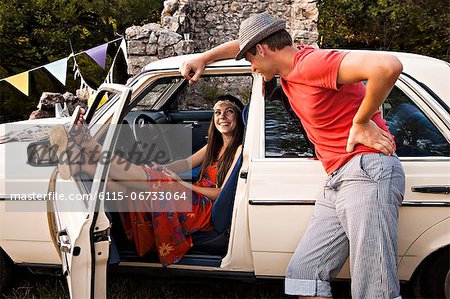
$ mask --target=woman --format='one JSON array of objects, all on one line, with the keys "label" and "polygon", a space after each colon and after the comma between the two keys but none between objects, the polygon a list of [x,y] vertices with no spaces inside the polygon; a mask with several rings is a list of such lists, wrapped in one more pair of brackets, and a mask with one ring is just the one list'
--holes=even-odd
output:
[{"label": "woman", "polygon": [[[118,191],[125,188],[135,190],[160,191],[163,185],[154,182],[177,182],[170,187],[174,190],[187,190],[192,189],[192,210],[188,212],[141,212],[122,213],[122,222],[128,238],[134,241],[139,256],[143,256],[155,247],[163,267],[178,262],[192,246],[192,233],[199,231],[209,231],[214,229],[210,223],[211,212],[214,201],[219,195],[231,172],[233,166],[240,154],[244,128],[241,114],[243,106],[238,99],[230,95],[226,95],[218,98],[214,106],[214,110],[208,134],[208,144],[187,159],[176,161],[164,166],[153,163],[153,167],[131,165],[124,176],[124,168],[113,160],[110,167],[110,180],[108,180],[108,190]],[[70,153],[68,149],[69,143],[67,133],[64,129],[58,129],[51,133],[50,140],[53,146],[57,146],[58,158],[62,153],[75,158],[78,145],[73,147]],[[192,185],[181,180],[177,174],[188,170],[189,166],[196,167],[202,165],[198,181]],[[95,142],[91,142],[89,138],[83,137],[81,141],[83,148],[78,148],[78,154],[92,151]],[[94,171],[89,165],[75,163],[79,169],[74,171],[82,171],[92,175]],[[59,163],[60,172],[67,171],[67,165]],[[82,114],[77,124],[82,124],[83,120]],[[68,172],[73,174],[74,166]]]}]

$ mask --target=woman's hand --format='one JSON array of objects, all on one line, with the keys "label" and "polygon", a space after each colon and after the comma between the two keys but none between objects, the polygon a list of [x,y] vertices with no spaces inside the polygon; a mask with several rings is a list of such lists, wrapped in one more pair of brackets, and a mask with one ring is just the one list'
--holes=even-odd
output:
[{"label": "woman's hand", "polygon": [[152,163],[151,169],[154,170],[159,171],[163,171],[167,169],[168,168],[164,165],[162,165],[158,163],[152,161],[151,163]]},{"label": "woman's hand", "polygon": [[163,166],[165,168],[161,171],[170,178],[176,181],[182,181],[180,177],[174,172],[168,168],[167,168]]}]

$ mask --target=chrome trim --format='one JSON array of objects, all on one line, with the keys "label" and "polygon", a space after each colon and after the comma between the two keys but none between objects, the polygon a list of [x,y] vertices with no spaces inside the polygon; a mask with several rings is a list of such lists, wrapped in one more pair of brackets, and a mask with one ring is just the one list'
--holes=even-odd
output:
[{"label": "chrome trim", "polygon": [[[405,87],[409,89],[409,91],[413,92],[416,97],[420,99],[420,102],[415,99],[412,94],[398,86],[404,93],[408,95],[413,102],[420,107],[422,112],[428,117],[438,129],[445,138],[450,142],[449,137],[443,132],[439,125],[433,117],[437,117],[447,129],[450,129],[450,121],[446,113],[438,102],[423,88],[412,79],[404,75],[400,75],[399,81],[405,85]],[[423,109],[425,104],[435,115],[430,115]]]},{"label": "chrome trim", "polygon": [[[266,206],[275,205],[314,205],[316,200],[249,200],[249,205],[262,205]],[[404,201],[401,206],[411,206],[432,207],[450,207],[450,202],[424,201]]]},{"label": "chrome trim", "polygon": [[[312,159],[309,157],[284,158],[276,157],[269,157],[267,158],[254,158],[250,160],[253,162],[264,163],[273,162],[284,162],[282,163],[289,162],[304,162],[302,163],[311,162],[315,162],[320,163],[320,160]],[[429,156],[427,157],[398,157],[400,161],[405,162],[450,162],[450,157],[438,156]]]},{"label": "chrome trim", "polygon": [[17,199],[13,199],[13,194],[0,194],[0,201],[15,201],[19,202],[28,201],[45,201],[47,196],[47,193],[43,194],[38,194],[34,193],[34,195],[32,194],[26,194],[26,200],[23,200],[22,198],[24,194],[17,194],[17,196],[14,196],[15,198],[19,198]]},{"label": "chrome trim", "polygon": [[450,157],[436,156],[429,156],[427,157],[399,157],[400,161],[409,162],[450,162]]},{"label": "chrome trim", "polygon": [[410,206],[435,207],[440,207],[445,206],[450,207],[450,202],[444,202],[426,201],[404,201],[402,204],[402,206]]},{"label": "chrome trim", "polygon": [[316,200],[249,200],[249,204],[252,205],[314,205]]}]

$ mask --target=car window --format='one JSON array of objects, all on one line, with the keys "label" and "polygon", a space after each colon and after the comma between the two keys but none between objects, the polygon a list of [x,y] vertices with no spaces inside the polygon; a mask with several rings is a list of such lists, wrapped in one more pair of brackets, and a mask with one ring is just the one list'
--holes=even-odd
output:
[{"label": "car window", "polygon": [[395,137],[396,144],[397,148],[396,152],[398,156],[403,157],[447,156],[450,156],[450,146],[445,138],[432,122],[408,96],[404,93],[398,87],[394,87],[383,106],[383,114],[390,131]]},{"label": "car window", "polygon": [[251,75],[222,75],[218,76],[202,76],[195,85],[186,85],[186,87],[178,93],[176,105],[175,109],[180,111],[195,110],[211,110],[216,99],[221,95],[230,94],[238,98],[245,104],[247,103],[250,97],[252,83],[252,79]]},{"label": "car window", "polygon": [[178,77],[179,78],[162,78],[151,84],[138,96],[136,101],[132,110],[149,110],[154,109],[158,101],[167,94],[168,94],[171,89],[180,84],[182,79]]},{"label": "car window", "polygon": [[287,98],[282,89],[278,78],[277,78],[265,84],[265,157],[284,157],[288,158],[297,157],[314,157],[314,147],[308,139],[299,119],[290,106]]},{"label": "car window", "polygon": [[[146,82],[147,86],[131,102],[123,119],[118,140],[115,147],[115,154],[125,160],[139,165],[154,161],[158,163],[167,163],[173,160],[186,158],[199,150],[207,143],[208,131],[211,121],[213,104],[219,96],[226,95],[236,96],[244,105],[248,102],[251,94],[252,78],[251,73],[243,75],[216,75],[204,76],[194,85],[189,85],[185,79],[179,76],[175,77],[166,77],[160,78],[153,82]],[[167,153],[159,158],[154,155]],[[190,132],[184,132],[184,128]]]}]

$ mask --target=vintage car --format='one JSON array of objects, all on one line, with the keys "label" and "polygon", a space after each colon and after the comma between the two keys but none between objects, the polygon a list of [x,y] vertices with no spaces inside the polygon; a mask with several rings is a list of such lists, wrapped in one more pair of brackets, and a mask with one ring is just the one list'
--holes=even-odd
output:
[{"label": "vintage car", "polygon": [[[211,101],[220,94],[233,94],[246,104],[243,114],[246,121],[243,152],[220,196],[215,203],[211,219],[216,231],[194,233],[194,246],[180,262],[163,269],[155,255],[137,256],[134,244],[125,237],[119,211],[114,211],[99,194],[106,192],[109,168],[109,163],[99,163],[96,167],[94,180],[90,180],[79,173],[66,182],[59,177],[54,159],[44,150],[48,148],[48,139],[10,141],[0,145],[2,156],[0,194],[0,290],[4,290],[10,282],[13,265],[34,268],[62,267],[72,298],[100,298],[106,296],[107,266],[167,274],[178,272],[220,277],[283,278],[288,263],[306,228],[313,211],[315,200],[323,194],[323,185],[326,175],[298,119],[286,103],[278,78],[266,83],[260,74],[252,73],[250,63],[226,60],[209,64],[200,82],[191,86],[180,74],[178,68],[182,61],[193,56],[179,56],[151,63],[125,85],[103,85],[86,115],[93,136],[107,149],[135,163],[130,148],[136,141],[152,139],[158,147],[169,155],[170,160],[184,157],[177,149],[183,146],[194,152],[206,144],[207,130],[212,116]],[[406,173],[406,192],[399,216],[399,276],[402,281],[410,281],[418,297],[443,297],[450,284],[449,260],[450,240],[450,100],[448,84],[450,68],[448,63],[428,57],[403,53],[392,53],[402,61],[404,69],[387,100],[380,109],[388,123],[397,143],[397,152]],[[48,194],[91,195],[90,201],[77,200],[67,203],[49,199]],[[174,125],[186,129],[187,133],[167,136],[164,125]],[[347,263],[338,278],[350,279]],[[100,100],[106,93],[110,99],[99,108]],[[37,124],[23,123],[23,131]],[[193,181],[196,174],[188,174],[183,178]],[[2,132],[7,133],[12,127],[3,125]],[[141,153],[148,154],[144,148],[140,148]],[[68,122],[67,118],[55,122]]]}]

